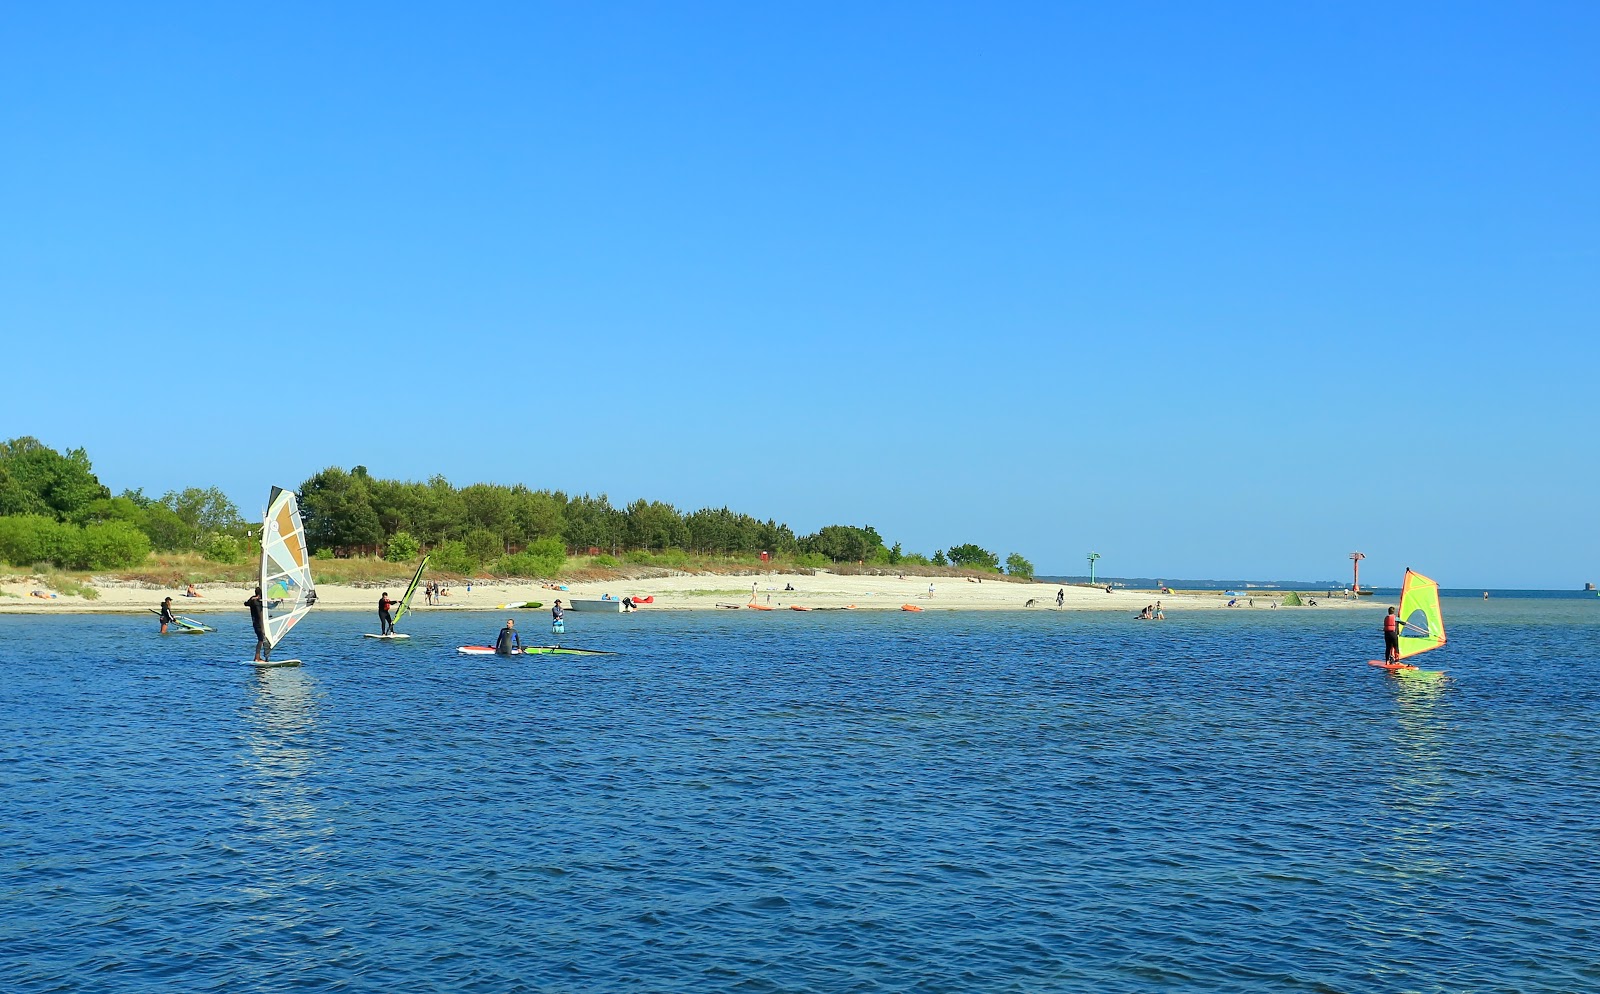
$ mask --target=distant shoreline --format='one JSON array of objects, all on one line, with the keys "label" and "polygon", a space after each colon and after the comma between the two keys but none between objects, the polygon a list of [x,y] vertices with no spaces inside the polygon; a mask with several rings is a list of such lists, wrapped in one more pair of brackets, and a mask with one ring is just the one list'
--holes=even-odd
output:
[{"label": "distant shoreline", "polygon": [[[1373,608],[1383,597],[1328,598],[1323,590],[1305,589],[1296,593],[1318,606],[1279,606],[1288,590],[1243,590],[1235,597],[1222,592],[1175,588],[1170,595],[1152,589],[1112,588],[1007,580],[977,582],[975,578],[837,574],[822,570],[811,574],[773,573],[752,575],[688,574],[646,578],[572,581],[564,591],[536,581],[447,582],[449,593],[438,606],[425,605],[420,591],[413,603],[413,611],[506,610],[505,605],[539,601],[547,610],[556,598],[590,600],[653,597],[640,611],[749,610],[752,597],[759,609],[901,611],[908,605],[923,611],[1055,611],[1057,591],[1062,592],[1064,612],[1136,612],[1159,601],[1165,613],[1220,610],[1308,612]],[[1,583],[0,614],[105,614],[146,612],[171,595],[175,614],[241,613],[250,589],[240,584],[215,583],[198,585],[202,598],[184,597],[182,588],[167,589],[126,580],[95,584],[96,600],[75,596],[35,597],[31,591],[44,589],[36,580],[12,577]],[[384,588],[397,599],[405,584],[378,585],[318,584],[318,607],[337,610],[373,610]]]}]

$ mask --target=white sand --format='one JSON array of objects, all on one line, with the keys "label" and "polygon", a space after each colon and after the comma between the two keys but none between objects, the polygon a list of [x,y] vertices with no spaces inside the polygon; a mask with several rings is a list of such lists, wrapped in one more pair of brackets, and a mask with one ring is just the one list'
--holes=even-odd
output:
[{"label": "white sand", "polygon": [[[785,611],[794,607],[897,611],[907,604],[929,611],[1014,610],[1055,611],[1057,589],[1064,589],[1066,611],[1107,611],[1135,613],[1159,600],[1166,614],[1224,609],[1230,597],[1219,592],[1161,594],[1154,591],[1095,588],[989,580],[979,583],[956,577],[835,575],[824,571],[813,575],[774,573],[757,576],[693,575],[569,584],[569,590],[553,590],[540,583],[501,581],[453,585],[439,608],[424,604],[419,590],[412,610],[497,610],[504,604],[539,600],[547,607],[558,597],[564,600],[655,596],[642,610],[715,610],[720,605],[736,605],[749,611],[752,583],[756,585],[755,604]],[[218,611],[241,612],[250,591],[243,586],[200,585],[201,598],[184,597],[182,589],[161,589],[110,581],[97,582],[98,600],[63,596],[38,598],[31,591],[49,592],[40,579],[12,577],[0,582],[0,613],[99,613],[140,612],[159,607],[163,598],[171,595],[175,614],[196,615]],[[330,584],[318,586],[318,607],[339,610],[375,610],[382,589]],[[1374,598],[1326,597],[1324,591],[1301,591],[1301,597],[1314,596],[1319,607],[1283,608],[1287,612],[1373,607]],[[1255,591],[1239,601],[1239,610],[1275,610],[1283,591]],[[386,588],[394,599],[403,592],[404,582]]]}]

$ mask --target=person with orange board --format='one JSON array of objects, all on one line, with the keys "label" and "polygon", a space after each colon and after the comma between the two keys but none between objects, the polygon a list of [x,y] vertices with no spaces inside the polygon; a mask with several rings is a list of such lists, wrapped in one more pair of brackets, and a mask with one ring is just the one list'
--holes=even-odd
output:
[{"label": "person with orange board", "polygon": [[1385,646],[1385,653],[1384,662],[1394,664],[1399,663],[1399,620],[1395,608],[1391,606],[1385,616],[1383,629]]}]

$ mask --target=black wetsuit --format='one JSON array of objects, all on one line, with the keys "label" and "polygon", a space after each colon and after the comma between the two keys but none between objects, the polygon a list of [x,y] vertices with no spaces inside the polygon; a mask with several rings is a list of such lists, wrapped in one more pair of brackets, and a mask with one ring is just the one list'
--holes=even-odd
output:
[{"label": "black wetsuit", "polygon": [[516,630],[508,626],[502,629],[497,639],[495,650],[496,655],[510,656],[521,650],[520,637]]},{"label": "black wetsuit", "polygon": [[160,622],[162,626],[175,623],[176,619],[171,610],[170,604],[163,602],[160,612]]},{"label": "black wetsuit", "polygon": [[380,634],[386,635],[393,633],[393,622],[390,609],[391,603],[388,596],[380,597],[378,612],[380,620]]},{"label": "black wetsuit", "polygon": [[257,640],[256,654],[263,660],[269,660],[270,646],[267,641],[265,618],[265,608],[262,599],[259,595],[252,595],[244,604],[250,609],[252,624]]}]

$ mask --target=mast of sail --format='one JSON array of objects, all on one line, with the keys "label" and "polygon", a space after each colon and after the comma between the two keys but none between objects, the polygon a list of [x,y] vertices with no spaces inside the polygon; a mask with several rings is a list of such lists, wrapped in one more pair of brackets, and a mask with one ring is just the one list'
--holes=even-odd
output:
[{"label": "mast of sail", "polygon": [[276,646],[317,599],[311,579],[303,526],[294,493],[274,486],[263,527],[260,579],[265,605],[268,646]]},{"label": "mast of sail", "polygon": [[1403,659],[1436,649],[1445,644],[1446,637],[1440,609],[1438,584],[1431,579],[1408,569],[1404,579],[1400,602],[1399,658]]},{"label": "mast of sail", "polygon": [[430,557],[425,555],[422,560],[402,597],[399,602],[393,615],[393,622],[397,624],[409,610],[410,604]]}]

